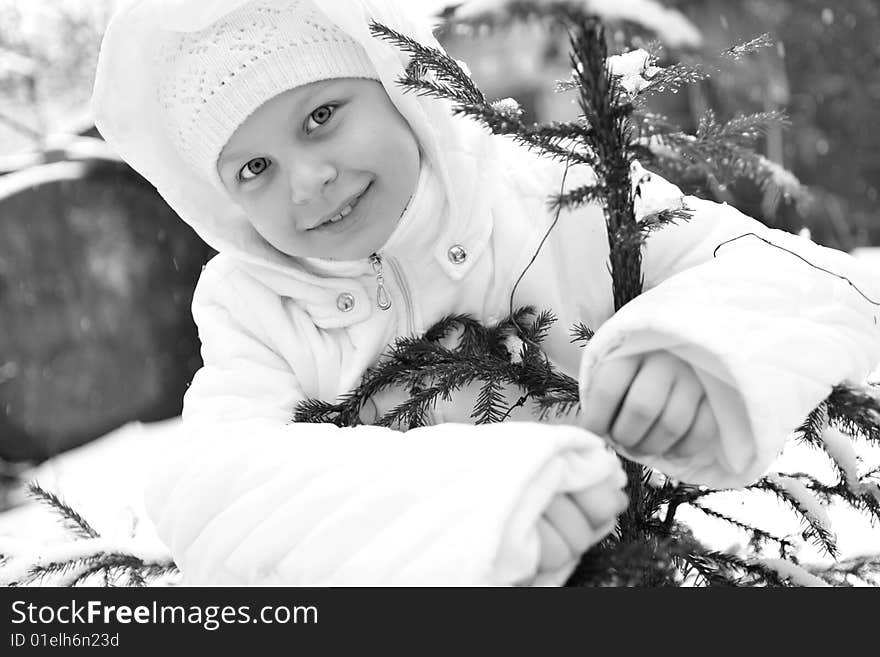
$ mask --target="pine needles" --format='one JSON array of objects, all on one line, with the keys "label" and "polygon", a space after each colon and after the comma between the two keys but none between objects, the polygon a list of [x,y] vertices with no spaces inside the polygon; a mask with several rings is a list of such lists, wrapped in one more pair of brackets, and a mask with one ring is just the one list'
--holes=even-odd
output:
[{"label": "pine needles", "polygon": [[93,583],[97,575],[104,586],[118,585],[142,587],[153,581],[178,575],[179,571],[173,561],[165,555],[155,555],[135,541],[117,541],[104,539],[86,519],[58,496],[34,482],[27,487],[31,496],[45,504],[59,516],[61,524],[69,531],[72,541],[56,544],[37,544],[0,538],[0,585],[19,586],[38,583],[49,583],[54,586],[74,586]]},{"label": "pine needles", "polygon": [[[522,401],[511,405],[503,391],[507,385],[542,408],[551,408],[564,393],[566,402],[577,400],[577,384],[572,378],[555,371],[541,351],[539,346],[557,319],[549,312],[536,313],[532,307],[522,307],[509,318],[487,328],[468,315],[450,315],[436,324],[421,338],[400,338],[374,368],[366,372],[360,385],[335,405],[317,400],[308,400],[300,404],[295,411],[295,422],[330,422],[342,427],[360,424],[361,409],[370,398],[388,389],[401,389],[409,391],[409,398],[377,419],[375,425],[409,429],[427,424],[429,413],[439,400],[451,400],[456,392],[473,383],[480,384],[480,391],[471,416],[477,424],[501,421]],[[457,345],[450,347],[443,343],[452,335],[456,335]]]}]

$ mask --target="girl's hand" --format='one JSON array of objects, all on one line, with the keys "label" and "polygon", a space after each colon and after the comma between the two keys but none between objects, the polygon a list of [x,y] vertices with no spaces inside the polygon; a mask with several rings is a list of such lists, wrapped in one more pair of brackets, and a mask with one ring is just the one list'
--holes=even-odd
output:
[{"label": "girl's hand", "polygon": [[540,542],[540,554],[539,571],[552,571],[575,559],[606,535],[613,527],[617,517],[627,506],[627,495],[619,488],[605,481],[577,492],[556,495],[538,522],[538,531]]},{"label": "girl's hand", "polygon": [[719,429],[715,417],[707,401],[704,390],[692,368],[679,358],[667,352],[657,351],[646,355],[608,360],[599,364],[593,372],[588,390],[582,400],[582,423],[585,428],[599,435],[606,436],[635,456],[667,455],[687,458],[697,454],[719,439]]}]

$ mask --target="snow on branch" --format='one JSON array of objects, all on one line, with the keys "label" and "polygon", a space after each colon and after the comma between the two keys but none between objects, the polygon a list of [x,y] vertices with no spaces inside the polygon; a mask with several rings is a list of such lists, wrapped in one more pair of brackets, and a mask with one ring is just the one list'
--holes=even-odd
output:
[{"label": "snow on branch", "polygon": [[161,579],[171,584],[179,574],[177,567],[164,548],[132,536],[123,540],[113,540],[102,537],[83,516],[54,493],[47,491],[35,482],[29,485],[30,494],[50,507],[59,517],[71,536],[71,540],[56,543],[0,537],[0,586],[44,585],[72,586],[94,582],[92,576],[102,576],[104,585],[146,586],[149,581]]},{"label": "snow on branch", "polygon": [[145,585],[146,580],[175,574],[178,570],[166,553],[138,541],[110,541],[99,537],[69,541],[59,545],[49,545],[39,541],[24,541],[0,537],[0,554],[4,560],[0,564],[0,586],[20,586],[34,584],[61,586],[72,586],[83,583],[91,575],[106,573],[110,579],[109,583],[121,583],[125,585]]},{"label": "snow on branch", "polygon": [[829,583],[797,564],[789,560],[780,558],[763,558],[758,561],[766,567],[771,569],[777,573],[783,580],[786,580],[799,587],[830,587]]},{"label": "snow on branch", "polygon": [[828,426],[821,434],[821,438],[823,446],[832,459],[840,474],[842,479],[853,493],[858,494],[862,492],[862,485],[858,473],[858,462],[851,438],[836,428]]},{"label": "snow on branch", "polygon": [[813,574],[836,586],[847,587],[858,585],[864,585],[876,587],[880,586],[880,558],[876,555],[860,555],[828,565],[817,565],[803,564],[803,567]]},{"label": "snow on branch", "polygon": [[832,557],[836,557],[838,551],[835,538],[831,526],[831,522],[826,510],[812,493],[799,479],[778,473],[771,473],[749,488],[753,489],[770,491],[793,508],[807,524],[805,535],[813,539],[815,543]]}]

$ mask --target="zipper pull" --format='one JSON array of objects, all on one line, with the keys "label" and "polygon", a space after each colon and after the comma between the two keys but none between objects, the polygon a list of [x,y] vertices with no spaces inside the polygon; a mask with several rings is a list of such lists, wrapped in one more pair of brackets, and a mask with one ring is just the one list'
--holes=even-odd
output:
[{"label": "zipper pull", "polygon": [[387,310],[391,307],[392,303],[391,299],[384,285],[384,278],[382,264],[380,256],[375,253],[371,255],[371,259],[373,270],[376,276],[377,286],[377,293],[376,297],[378,307],[382,310]]}]

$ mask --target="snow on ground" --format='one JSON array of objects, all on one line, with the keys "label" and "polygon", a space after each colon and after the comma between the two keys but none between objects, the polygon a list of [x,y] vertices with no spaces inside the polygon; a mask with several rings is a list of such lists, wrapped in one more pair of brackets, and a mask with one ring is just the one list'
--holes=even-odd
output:
[{"label": "snow on ground", "polygon": [[[81,514],[105,539],[123,542],[133,537],[138,544],[166,552],[145,512],[142,496],[144,476],[154,455],[163,453],[165,441],[174,440],[179,418],[151,424],[131,423],[81,447],[62,454],[25,473],[24,480],[37,482],[46,490],[57,494],[66,503]],[[31,499],[21,490],[17,495],[22,504],[0,514],[0,543],[9,538],[31,541],[40,540],[49,545],[56,545],[70,540],[70,535],[57,520],[57,515],[46,506]]]}]

